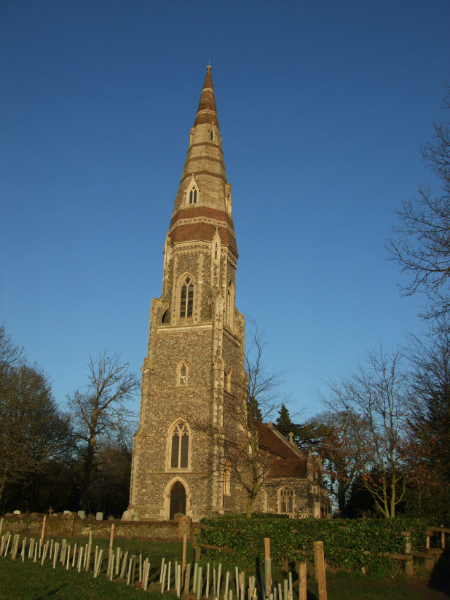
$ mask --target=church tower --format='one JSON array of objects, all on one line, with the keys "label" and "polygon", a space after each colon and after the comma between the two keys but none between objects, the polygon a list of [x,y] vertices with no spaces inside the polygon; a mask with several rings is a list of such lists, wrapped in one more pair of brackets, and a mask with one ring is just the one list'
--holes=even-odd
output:
[{"label": "church tower", "polygon": [[167,520],[177,513],[186,514],[196,520],[214,511],[221,513],[236,510],[237,496],[221,461],[217,459],[215,441],[192,426],[197,415],[215,426],[221,417],[221,399],[224,393],[231,392],[233,381],[244,380],[244,316],[235,308],[236,272],[238,255],[233,223],[231,187],[227,180],[210,66],[208,66],[194,125],[190,131],[188,150],[165,244],[162,295],[151,302],[148,354],[143,363],[139,427],[134,437],[133,458],[129,509],[124,513],[124,519],[148,520],[153,519]]}]

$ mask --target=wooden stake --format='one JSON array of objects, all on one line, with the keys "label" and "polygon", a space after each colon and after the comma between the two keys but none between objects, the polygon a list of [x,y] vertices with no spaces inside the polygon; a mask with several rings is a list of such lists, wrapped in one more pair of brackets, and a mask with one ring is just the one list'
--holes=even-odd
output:
[{"label": "wooden stake", "polygon": [[305,562],[301,562],[299,565],[299,600],[307,600],[307,566]]},{"label": "wooden stake", "polygon": [[113,549],[114,531],[115,527],[114,522],[111,526],[110,542],[109,549],[111,550]]},{"label": "wooden stake", "polygon": [[264,538],[264,539],[265,559],[269,559],[271,558],[270,549],[270,538]]},{"label": "wooden stake", "polygon": [[41,543],[43,543],[45,532],[47,516],[45,515],[44,514],[43,520],[41,534],[41,539],[40,537]]},{"label": "wooden stake", "polygon": [[314,550],[315,570],[315,575],[318,586],[318,590],[319,600],[327,600],[326,580],[324,556],[323,545],[323,541],[317,541],[313,543]]}]

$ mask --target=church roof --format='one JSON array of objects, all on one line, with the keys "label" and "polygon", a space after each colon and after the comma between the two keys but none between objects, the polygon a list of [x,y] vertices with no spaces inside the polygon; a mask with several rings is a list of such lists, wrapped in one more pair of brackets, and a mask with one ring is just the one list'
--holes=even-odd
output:
[{"label": "church roof", "polygon": [[302,451],[295,446],[288,440],[271,424],[267,425],[261,423],[258,428],[259,434],[259,444],[261,449],[266,451],[273,455],[274,457],[269,466],[267,476],[272,478],[277,477],[299,477],[303,478],[307,476],[307,460]]},{"label": "church roof", "polygon": [[306,460],[298,459],[288,459],[284,460],[280,459],[273,459],[270,464],[267,474],[267,477],[271,478],[284,477],[299,477],[303,478],[307,476],[307,464]]}]

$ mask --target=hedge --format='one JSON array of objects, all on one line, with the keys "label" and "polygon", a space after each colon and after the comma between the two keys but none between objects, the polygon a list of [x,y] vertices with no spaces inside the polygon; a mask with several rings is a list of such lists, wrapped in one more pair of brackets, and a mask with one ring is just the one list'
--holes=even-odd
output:
[{"label": "hedge", "polygon": [[[426,518],[364,519],[345,520],[341,519],[330,520],[322,519],[299,519],[281,518],[277,515],[256,515],[249,519],[242,515],[229,515],[202,519],[201,524],[209,527],[201,529],[196,542],[227,548],[223,550],[202,547],[202,554],[205,559],[214,562],[231,561],[242,568],[254,569],[256,564],[264,565],[264,537],[270,538],[272,563],[281,567],[286,561],[291,563],[298,561],[314,562],[313,541],[320,541],[324,542],[325,560],[330,567],[351,570],[365,568],[369,571],[391,569],[392,563],[389,554],[405,553],[405,538],[400,533],[404,531],[411,530],[412,550],[423,551],[425,540],[423,532],[435,524]],[[440,540],[436,535],[434,539],[436,543]]]}]

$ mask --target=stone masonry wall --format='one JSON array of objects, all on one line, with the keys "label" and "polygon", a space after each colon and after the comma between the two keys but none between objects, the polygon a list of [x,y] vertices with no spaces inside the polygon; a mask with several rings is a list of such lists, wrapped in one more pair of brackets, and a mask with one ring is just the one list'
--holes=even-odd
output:
[{"label": "stone masonry wall", "polygon": [[[141,538],[151,540],[157,540],[178,541],[186,531],[190,535],[190,525],[184,521],[179,522],[147,521],[119,521],[115,520],[99,521],[91,519],[81,519],[76,516],[69,516],[55,517],[47,517],[45,531],[45,538],[58,537],[87,537],[92,530],[94,538],[109,538],[111,533],[111,525],[114,524],[114,538]],[[43,520],[43,516],[34,516],[25,514],[17,516],[7,516],[3,518],[3,529],[2,534],[9,532],[13,534],[18,534],[37,537],[41,535]]]}]

